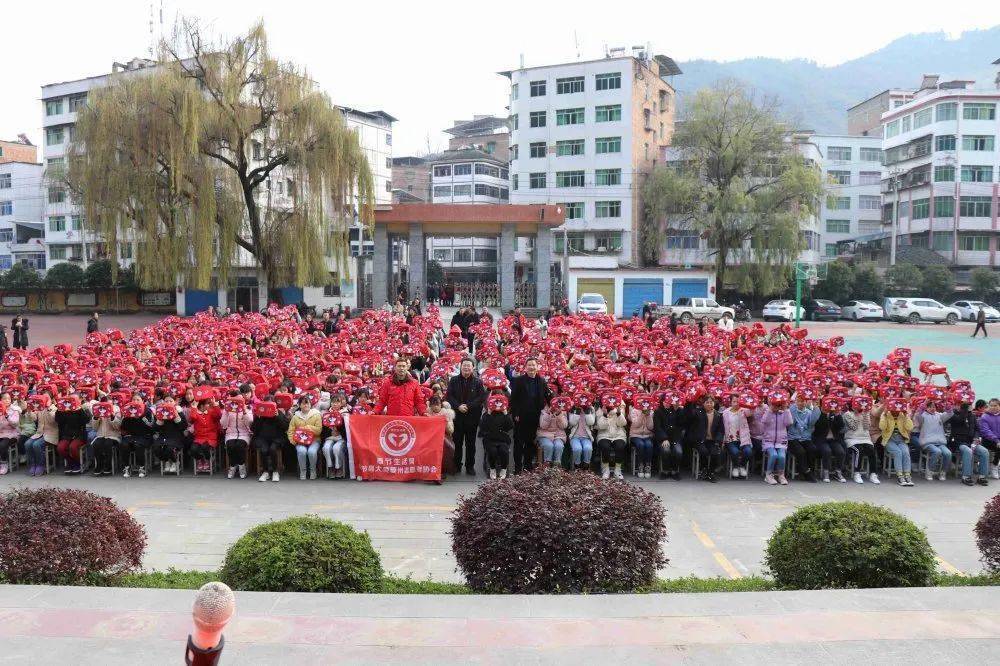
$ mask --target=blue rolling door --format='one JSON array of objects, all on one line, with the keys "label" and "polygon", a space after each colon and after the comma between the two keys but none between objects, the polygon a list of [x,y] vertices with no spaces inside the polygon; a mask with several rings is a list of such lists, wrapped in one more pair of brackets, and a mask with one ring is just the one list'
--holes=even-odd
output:
[{"label": "blue rolling door", "polygon": [[708,280],[703,278],[699,279],[683,278],[685,279],[673,279],[670,299],[670,304],[676,303],[677,299],[685,297],[692,298],[708,298]]},{"label": "blue rolling door", "polygon": [[626,278],[623,282],[623,293],[622,318],[626,319],[631,318],[634,312],[641,314],[642,308],[645,302],[652,302],[663,305],[664,291],[662,278]]},{"label": "blue rolling door", "polygon": [[210,306],[218,306],[218,292],[213,290],[208,291],[198,290],[186,290],[185,295],[185,315],[191,316],[206,309]]}]

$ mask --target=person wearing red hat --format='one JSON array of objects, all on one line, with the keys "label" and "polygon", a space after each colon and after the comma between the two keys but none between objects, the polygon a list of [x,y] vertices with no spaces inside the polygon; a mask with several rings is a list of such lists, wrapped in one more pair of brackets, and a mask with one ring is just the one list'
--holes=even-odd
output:
[{"label": "person wearing red hat", "polygon": [[21,410],[12,400],[10,393],[4,392],[0,397],[0,475],[8,474],[8,459],[13,446],[15,456],[17,455],[16,446],[19,437],[18,426],[20,420]]},{"label": "person wearing red hat", "polygon": [[971,398],[961,398],[962,402],[947,421],[951,427],[951,449],[958,454],[962,467],[962,482],[966,485],[988,485],[989,467],[989,451],[981,442],[977,420],[971,409]]},{"label": "person wearing red hat", "polygon": [[740,407],[740,397],[735,392],[730,398],[730,405],[723,413],[724,435],[726,444],[732,463],[731,478],[747,478],[749,470],[749,465],[753,457],[753,449],[750,436],[749,423],[747,415],[748,411]]},{"label": "person wearing red hat", "polygon": [[490,468],[489,475],[491,479],[505,479],[508,471],[511,439],[510,434],[515,425],[511,417],[508,413],[508,401],[505,395],[499,394],[493,394],[487,401],[487,409],[483,414],[480,421],[479,427],[487,457],[487,462]]},{"label": "person wearing red hat", "polygon": [[628,414],[630,442],[636,450],[638,459],[638,468],[635,472],[639,478],[650,478],[651,474],[653,447],[652,439],[654,426],[652,410],[646,404],[643,409],[634,405],[629,408]]},{"label": "person wearing red hat", "polygon": [[913,427],[913,422],[905,407],[905,403],[900,399],[890,399],[887,403],[886,407],[880,416],[879,423],[883,443],[887,454],[892,456],[897,475],[897,481],[900,486],[913,486],[911,475],[911,459],[909,445],[910,433]]},{"label": "person wearing red hat", "polygon": [[378,399],[373,411],[374,414],[385,414],[391,416],[405,416],[424,415],[426,408],[426,403],[420,391],[420,385],[414,377],[409,373],[409,362],[405,359],[400,358],[395,361],[393,374],[384,379],[378,390]]},{"label": "person wearing red hat", "polygon": [[214,399],[207,399],[199,401],[190,409],[188,418],[193,436],[193,442],[189,452],[194,461],[196,472],[210,472],[211,458],[211,452],[215,450],[218,445],[221,430],[220,423],[222,411],[215,403]]},{"label": "person wearing red hat", "polygon": [[871,400],[866,396],[856,396],[851,402],[851,409],[844,413],[845,433],[845,440],[852,463],[853,480],[860,484],[864,482],[861,472],[861,457],[867,459],[869,463],[869,481],[874,484],[880,483],[877,473],[877,458],[871,435]]},{"label": "person wearing red hat", "polygon": [[920,445],[923,452],[928,457],[925,472],[925,480],[930,481],[934,480],[934,470],[938,470],[940,480],[945,482],[952,459],[952,453],[947,444],[947,437],[944,426],[953,413],[938,411],[937,402],[932,399],[926,402],[921,410],[914,415],[914,421],[920,423]]},{"label": "person wearing red hat", "polygon": [[820,479],[818,474],[819,460],[818,451],[814,444],[813,437],[815,425],[819,418],[821,412],[805,396],[803,390],[796,391],[794,403],[789,408],[793,423],[788,427],[788,452],[800,466],[806,479],[811,482],[816,482]]},{"label": "person wearing red hat", "polygon": [[[59,440],[57,447],[58,454],[63,458],[66,474],[81,474],[80,452],[86,441],[86,427],[90,418],[80,404],[78,393],[68,396],[69,400],[62,406],[70,408],[57,408],[55,415],[55,420],[58,426]],[[75,398],[75,405],[69,406],[69,401]]]}]

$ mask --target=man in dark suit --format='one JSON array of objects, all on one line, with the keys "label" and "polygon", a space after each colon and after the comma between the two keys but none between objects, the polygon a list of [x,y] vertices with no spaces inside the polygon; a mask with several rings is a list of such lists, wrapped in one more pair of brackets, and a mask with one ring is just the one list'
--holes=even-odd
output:
[{"label": "man in dark suit", "polygon": [[466,475],[475,476],[475,445],[478,427],[487,392],[482,382],[474,371],[474,361],[470,358],[466,358],[461,361],[460,373],[449,380],[446,395],[446,399],[455,412],[454,425],[454,460],[456,472],[461,469],[464,449]]},{"label": "man in dark suit", "polygon": [[538,374],[539,366],[536,358],[532,357],[526,361],[525,374],[514,377],[511,383],[510,411],[515,424],[514,457],[515,475],[523,469],[529,471],[534,468],[536,453],[535,444],[541,411],[547,403],[549,396],[548,384]]},{"label": "man in dark suit", "polygon": [[13,318],[11,326],[12,336],[12,346],[16,349],[28,349],[28,335],[29,323],[27,318],[23,318],[21,314]]}]

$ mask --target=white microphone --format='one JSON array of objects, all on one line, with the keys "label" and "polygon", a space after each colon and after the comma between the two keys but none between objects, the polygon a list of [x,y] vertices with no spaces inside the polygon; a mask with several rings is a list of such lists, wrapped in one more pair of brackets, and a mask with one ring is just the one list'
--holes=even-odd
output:
[{"label": "white microphone", "polygon": [[235,595],[228,586],[220,582],[210,582],[200,588],[194,602],[192,613],[194,624],[194,631],[189,637],[186,653],[186,663],[193,666],[211,666],[216,664],[224,646],[223,629],[235,613]]}]

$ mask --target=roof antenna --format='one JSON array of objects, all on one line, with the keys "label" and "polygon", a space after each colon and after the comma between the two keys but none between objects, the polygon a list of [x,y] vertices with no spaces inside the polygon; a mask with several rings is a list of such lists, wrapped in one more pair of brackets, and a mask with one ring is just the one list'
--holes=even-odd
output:
[{"label": "roof antenna", "polygon": [[581,56],[580,51],[580,43],[578,37],[577,32],[574,28],[574,40],[576,55],[577,60],[580,60]]}]

